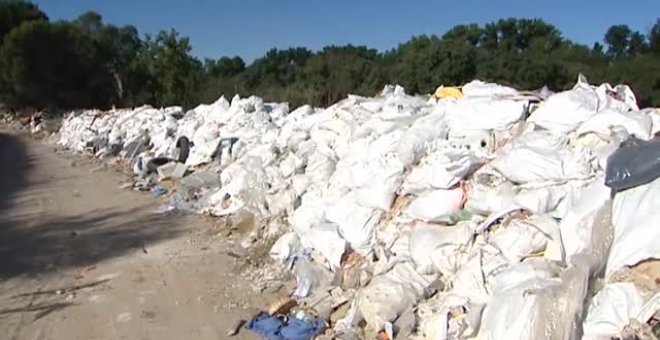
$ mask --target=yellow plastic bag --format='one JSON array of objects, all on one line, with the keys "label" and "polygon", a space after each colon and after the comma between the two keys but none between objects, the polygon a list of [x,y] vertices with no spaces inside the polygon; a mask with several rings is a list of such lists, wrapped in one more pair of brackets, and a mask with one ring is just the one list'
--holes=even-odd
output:
[{"label": "yellow plastic bag", "polygon": [[439,99],[448,98],[453,98],[458,99],[463,97],[464,96],[462,92],[459,88],[455,87],[447,87],[442,86],[438,87],[434,94],[435,97]]}]

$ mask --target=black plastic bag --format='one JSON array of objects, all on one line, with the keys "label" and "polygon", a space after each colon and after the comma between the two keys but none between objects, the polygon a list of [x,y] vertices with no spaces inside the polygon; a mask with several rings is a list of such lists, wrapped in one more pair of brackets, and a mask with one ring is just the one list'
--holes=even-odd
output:
[{"label": "black plastic bag", "polygon": [[660,139],[655,139],[648,141],[641,140],[633,137],[622,143],[620,148],[616,151],[608,158],[606,172],[605,185],[616,191],[620,191],[646,184],[651,182],[660,176]]}]

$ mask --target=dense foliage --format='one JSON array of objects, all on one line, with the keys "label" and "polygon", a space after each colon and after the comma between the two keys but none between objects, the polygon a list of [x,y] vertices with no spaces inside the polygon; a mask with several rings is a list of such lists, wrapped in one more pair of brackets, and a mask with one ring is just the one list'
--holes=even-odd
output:
[{"label": "dense foliage", "polygon": [[382,52],[362,46],[329,46],[316,53],[302,47],[283,50],[273,49],[247,66],[239,56],[200,61],[192,55],[190,41],[173,30],[161,32],[155,36],[141,36],[133,26],[118,27],[104,22],[98,13],[89,12],[70,22],[50,22],[46,14],[33,4],[17,0],[0,0],[0,101],[12,109],[59,109],[140,105],[149,104],[156,106],[180,105],[191,107],[197,103],[213,101],[222,94],[258,95],[272,101],[288,101],[294,106],[308,103],[324,107],[350,94],[374,95],[387,83],[401,84],[413,93],[430,93],[439,85],[460,85],[474,79],[497,82],[523,89],[535,89],[546,85],[555,91],[571,87],[578,73],[584,73],[593,82],[629,83],[643,106],[660,106],[660,20],[647,32],[635,32],[625,25],[614,25],[605,32],[603,42],[589,47],[566,40],[556,27],[537,19],[506,19],[480,26],[475,24],[456,26],[441,36],[417,36],[389,51]]}]

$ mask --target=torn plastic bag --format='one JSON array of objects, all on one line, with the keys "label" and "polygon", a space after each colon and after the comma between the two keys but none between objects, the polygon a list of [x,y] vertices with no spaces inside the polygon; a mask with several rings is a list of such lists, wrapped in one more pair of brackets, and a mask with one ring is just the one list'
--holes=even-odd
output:
[{"label": "torn plastic bag", "polygon": [[645,141],[635,138],[631,138],[623,143],[621,147],[608,158],[607,164],[605,184],[609,187],[617,191],[623,190],[648,183],[660,177],[660,139],[654,139],[649,141]]},{"label": "torn plastic bag", "polygon": [[577,130],[578,135],[581,135],[592,132],[605,136],[610,135],[612,126],[621,126],[627,130],[628,134],[644,140],[651,139],[652,124],[654,123],[649,115],[639,112],[628,112],[624,113],[620,111],[610,109],[602,111],[585,121]]},{"label": "torn plastic bag", "polygon": [[610,191],[603,183],[603,177],[597,177],[591,184],[570,194],[567,198],[567,213],[562,219],[560,225],[564,247],[567,257],[584,252],[592,254],[597,260],[597,268],[592,269],[599,270],[605,263],[610,247],[612,236],[612,229]]},{"label": "torn plastic bag", "polygon": [[640,109],[640,113],[643,113],[651,117],[653,123],[652,125],[652,129],[651,133],[652,135],[656,135],[660,130],[660,109],[658,108],[645,108],[641,110]]},{"label": "torn plastic bag", "polygon": [[594,89],[599,97],[600,102],[599,109],[613,109],[621,111],[638,111],[639,109],[636,98],[631,88],[626,85],[617,85],[613,88],[609,83],[603,83]]},{"label": "torn plastic bag", "polygon": [[279,169],[283,177],[288,178],[294,175],[299,169],[303,168],[304,164],[303,160],[297,157],[294,153],[290,153],[279,165]]},{"label": "torn plastic bag", "polygon": [[646,259],[660,259],[660,248],[657,243],[660,238],[660,230],[656,223],[660,218],[660,180],[659,178],[650,183],[636,187],[618,194],[614,197],[612,208],[612,224],[614,232],[614,236],[607,263],[606,278],[624,266],[633,266]]},{"label": "torn plastic bag", "polygon": [[488,280],[489,287],[492,293],[511,291],[522,283],[537,281],[548,281],[558,277],[561,271],[561,267],[553,263],[542,258],[532,258],[526,261],[510,265],[489,276]]},{"label": "torn plastic bag", "polygon": [[441,147],[422,159],[419,165],[415,167],[409,175],[405,178],[402,189],[402,193],[412,193],[417,194],[424,191],[432,189],[448,189],[454,186],[461,180],[467,176],[479,166],[481,162],[478,158],[471,153],[466,151],[449,149]]},{"label": "torn plastic bag", "polygon": [[337,224],[340,235],[350,244],[351,248],[363,256],[370,253],[374,230],[383,212],[373,209],[363,207],[355,203],[353,199],[347,196],[342,198],[337,202],[326,210],[326,216],[327,220]]},{"label": "torn plastic bag", "polygon": [[603,136],[595,137],[599,139],[595,140],[592,145],[588,145],[588,147],[592,148],[598,158],[598,165],[603,171],[607,171],[607,163],[610,156],[619,149],[622,144],[631,137],[629,135],[626,129],[618,126],[617,126],[612,128],[612,132],[608,138],[603,138]]},{"label": "torn plastic bag", "polygon": [[541,104],[539,108],[533,112],[531,116],[527,121],[546,129],[559,133],[567,133],[573,131],[583,122],[595,115],[598,111],[599,99],[595,91],[591,89],[582,87],[578,87],[571,90],[554,94]]},{"label": "torn plastic bag", "polygon": [[558,222],[548,216],[537,215],[525,220],[518,219],[514,220],[507,226],[502,226],[495,231],[489,238],[489,242],[497,247],[508,260],[512,263],[517,263],[526,257],[532,255],[538,255],[544,252],[549,241],[554,237],[559,240],[559,226]]},{"label": "torn plastic bag", "polygon": [[420,158],[424,155],[428,143],[439,138],[446,138],[448,131],[444,114],[433,114],[428,116],[420,118],[404,133],[399,142],[397,154],[404,166],[408,166],[418,162]]},{"label": "torn plastic bag", "polygon": [[466,225],[450,227],[431,225],[417,224],[412,232],[410,236],[410,254],[417,268],[417,271],[423,274],[430,274],[441,273],[446,276],[450,276],[454,274],[464,262],[466,257],[469,253],[470,245],[472,238],[472,233]]},{"label": "torn plastic bag", "polygon": [[452,224],[457,220],[457,216],[463,208],[465,191],[461,187],[457,187],[449,190],[436,190],[423,193],[411,201],[410,205],[405,209],[405,213],[409,216],[427,222],[447,223]]},{"label": "torn plastic bag", "polygon": [[596,295],[592,301],[583,324],[584,339],[597,339],[617,337],[623,329],[641,310],[644,304],[644,300],[633,283],[614,283],[608,284],[600,291]]},{"label": "torn plastic bag", "polygon": [[309,157],[305,171],[305,173],[308,177],[312,183],[316,183],[325,182],[330,178],[335,169],[335,161],[321,153],[316,151]]},{"label": "torn plastic bag", "polygon": [[315,250],[323,256],[333,268],[339,268],[341,265],[341,259],[347,248],[347,243],[339,234],[337,225],[332,223],[320,223],[313,226],[305,233],[300,236],[301,243],[304,248],[311,248]]},{"label": "torn plastic bag", "polygon": [[274,194],[266,196],[266,201],[268,205],[268,211],[270,212],[270,216],[273,217],[285,215],[293,211],[294,207],[294,203],[297,198],[295,191],[291,188],[287,188],[282,190],[281,190]]},{"label": "torn plastic bag", "polygon": [[313,201],[308,203],[304,203],[295,210],[290,220],[291,225],[294,232],[299,235],[303,235],[312,228],[311,227],[324,221],[325,221],[325,212],[326,208],[325,206],[326,202],[322,201]]},{"label": "torn plastic bag", "polygon": [[301,298],[308,297],[313,290],[329,290],[332,284],[333,278],[332,273],[322,266],[309,260],[305,255],[297,256],[294,263],[297,287],[293,294],[294,297]]},{"label": "torn plastic bag", "polygon": [[399,315],[415,304],[429,293],[428,291],[436,277],[434,276],[424,276],[415,271],[413,264],[408,262],[404,262],[396,265],[388,272],[383,275],[374,277],[369,284],[358,293],[357,302],[357,308],[370,329],[377,331],[382,329],[387,322],[391,322],[397,319]]},{"label": "torn plastic bag", "polygon": [[483,172],[474,176],[468,183],[469,190],[468,195],[468,199],[465,205],[465,209],[470,212],[486,216],[494,212],[504,210],[515,205],[514,198],[516,195],[516,189],[513,184],[507,181],[500,176]]},{"label": "torn plastic bag", "polygon": [[215,216],[224,216],[235,213],[243,209],[249,211],[259,218],[269,215],[266,197],[267,186],[265,182],[266,177],[259,158],[253,157],[248,157],[243,165],[233,164],[232,168],[222,172],[221,176],[223,185],[216,193],[209,197],[209,202],[212,206],[207,210]]},{"label": "torn plastic bag", "polygon": [[571,189],[569,185],[556,185],[554,186],[550,186],[538,188],[521,189],[513,200],[518,206],[537,214],[543,214],[553,212],[556,210],[567,195]]},{"label": "torn plastic bag", "polygon": [[544,182],[564,182],[577,179],[586,179],[592,176],[592,168],[590,162],[593,157],[587,148],[572,148],[561,144],[565,139],[555,137],[542,132],[532,132],[503,149],[501,154],[490,165],[507,178],[515,183]]},{"label": "torn plastic bag", "polygon": [[271,248],[269,254],[272,258],[281,263],[286,263],[292,256],[300,251],[302,247],[299,238],[295,233],[290,232],[286,233],[279,238]]},{"label": "torn plastic bag", "polygon": [[420,303],[417,307],[417,314],[419,322],[418,330],[416,335],[413,339],[427,339],[440,340],[469,338],[474,336],[480,325],[481,319],[481,314],[485,305],[472,303],[469,299],[449,293],[440,292],[433,297]]},{"label": "torn plastic bag", "polygon": [[[359,204],[365,207],[386,211],[390,208],[398,190],[403,180],[403,166],[395,154],[388,154],[368,164],[369,172],[368,180],[361,186],[355,189],[356,199]],[[351,172],[356,171],[355,167]]]},{"label": "torn plastic bag", "polygon": [[493,299],[489,302],[484,311],[480,330],[476,339],[555,339],[559,340],[568,339],[577,339],[579,333],[576,322],[582,315],[583,300],[586,294],[589,280],[588,271],[583,264],[578,264],[559,274],[559,269],[541,258],[534,261],[526,261],[497,276],[492,285]]},{"label": "torn plastic bag", "polygon": [[296,196],[302,196],[310,185],[310,181],[308,177],[303,174],[300,174],[292,176],[291,180],[291,186]]},{"label": "torn plastic bag", "polygon": [[451,282],[451,290],[449,291],[452,295],[462,297],[473,303],[480,304],[485,304],[490,301],[492,292],[489,283],[497,276],[511,267],[510,263],[501,253],[496,247],[486,244],[481,241],[477,241],[471,248],[470,253],[462,254],[455,261],[460,261],[458,269],[455,274],[450,273],[446,278]]},{"label": "torn plastic bag", "polygon": [[[493,292],[493,298],[484,310],[480,330],[476,339],[483,340],[510,339],[552,339],[545,334],[535,334],[534,329],[545,324],[550,324],[548,317],[541,308],[541,297],[538,293],[550,288],[558,282],[537,278],[521,282],[507,290]],[[535,335],[542,335],[536,338]]]}]

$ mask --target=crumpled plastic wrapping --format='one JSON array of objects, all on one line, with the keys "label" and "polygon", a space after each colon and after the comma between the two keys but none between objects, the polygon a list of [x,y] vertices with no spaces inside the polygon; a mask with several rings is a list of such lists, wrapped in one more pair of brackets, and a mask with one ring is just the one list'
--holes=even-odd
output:
[{"label": "crumpled plastic wrapping", "polygon": [[[629,135],[648,140],[660,127],[658,110],[638,109],[633,92],[626,85],[589,85],[582,76],[573,89],[555,94],[544,91],[535,98],[509,87],[477,81],[464,85],[460,96],[439,99],[407,95],[402,87],[387,85],[378,97],[351,96],[325,109],[303,106],[289,113],[288,104],[268,103],[257,97],[224,99],[185,112],[177,108],[74,112],[64,120],[57,144],[76,152],[110,150],[111,146],[149,139],[132,162],[139,164],[152,157],[170,157],[178,137],[186,136],[192,143],[186,165],[197,171],[219,171],[219,183],[206,185],[195,209],[218,216],[247,213],[267,228],[286,226],[270,255],[280,263],[288,263],[302,253],[313,255],[315,268],[326,271],[301,289],[307,295],[323,294],[332,282],[316,282],[346,268],[346,254],[362,260],[359,284],[347,286],[345,294],[351,297],[351,309],[334,326],[335,331],[348,331],[364,320],[370,330],[390,329],[402,313],[417,313],[415,339],[447,339],[476,337],[480,339],[578,339],[584,330],[596,335],[622,332],[623,322],[604,307],[590,306],[585,322],[583,306],[596,293],[588,290],[595,278],[658,256],[655,237],[652,207],[660,197],[656,181],[616,195],[613,206],[608,188],[604,186],[605,161]],[[634,295],[610,294],[611,287],[594,299],[610,305],[646,303],[651,296],[642,296],[640,301],[619,301]],[[218,157],[218,143],[227,137],[236,141]],[[528,116],[532,100],[539,107]]]}]

